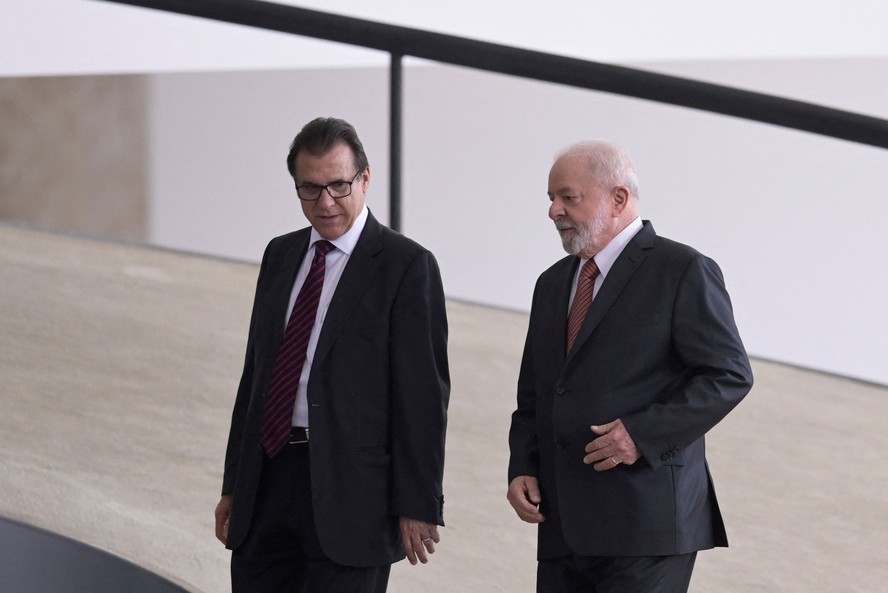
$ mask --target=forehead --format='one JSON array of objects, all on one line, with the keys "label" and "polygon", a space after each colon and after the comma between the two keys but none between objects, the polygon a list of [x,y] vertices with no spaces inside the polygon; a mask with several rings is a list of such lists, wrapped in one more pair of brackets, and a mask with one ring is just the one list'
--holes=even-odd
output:
[{"label": "forehead", "polygon": [[548,181],[548,190],[550,194],[554,194],[577,191],[593,183],[589,176],[586,159],[579,156],[572,155],[559,158],[553,165],[550,171]]},{"label": "forehead", "polygon": [[298,153],[295,160],[295,168],[296,178],[302,181],[325,182],[350,179],[355,173],[354,158],[350,148],[345,143],[339,143],[327,152],[319,155],[303,150]]}]

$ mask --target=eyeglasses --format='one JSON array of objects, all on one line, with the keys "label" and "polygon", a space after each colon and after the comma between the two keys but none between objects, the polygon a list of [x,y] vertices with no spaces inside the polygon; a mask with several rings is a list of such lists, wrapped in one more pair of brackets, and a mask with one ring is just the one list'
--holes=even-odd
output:
[{"label": "eyeglasses", "polygon": [[308,183],[296,186],[298,198],[304,201],[315,201],[319,199],[323,190],[326,190],[331,197],[335,199],[348,197],[352,192],[352,185],[361,174],[360,170],[350,181],[344,181],[340,180],[324,185]]}]

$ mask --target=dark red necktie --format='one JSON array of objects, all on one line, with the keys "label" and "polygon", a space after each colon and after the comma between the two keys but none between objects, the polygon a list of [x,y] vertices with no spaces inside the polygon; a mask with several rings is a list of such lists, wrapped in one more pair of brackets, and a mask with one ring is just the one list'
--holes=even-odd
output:
[{"label": "dark red necktie", "polygon": [[263,416],[261,443],[268,455],[272,458],[279,453],[289,438],[297,389],[305,362],[308,343],[316,317],[325,274],[325,255],[335,247],[329,241],[317,241],[315,245],[315,254],[308,274],[299,292],[289,319],[272,373]]},{"label": "dark red necktie", "polygon": [[599,269],[591,257],[581,269],[572,305],[569,312],[567,328],[567,334],[566,355],[570,354],[593,299],[594,282],[599,273]]}]

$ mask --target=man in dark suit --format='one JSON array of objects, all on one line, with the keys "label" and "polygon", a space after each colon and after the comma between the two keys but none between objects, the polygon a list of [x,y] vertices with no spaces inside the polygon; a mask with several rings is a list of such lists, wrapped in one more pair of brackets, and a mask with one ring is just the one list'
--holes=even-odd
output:
[{"label": "man in dark suit", "polygon": [[341,119],[319,118],[308,123],[294,139],[286,161],[310,227],[275,238],[268,244],[259,273],[243,372],[235,402],[226,457],[221,500],[216,509],[216,535],[232,552],[233,592],[378,593],[386,589],[391,564],[406,557],[413,564],[426,562],[440,540],[436,525],[443,525],[442,485],[449,374],[446,350],[447,324],[442,283],[435,258],[427,249],[379,224],[364,204],[371,171],[355,128]]},{"label": "man in dark suit", "polygon": [[635,170],[624,152],[608,142],[574,144],[557,158],[548,177],[549,213],[569,255],[544,272],[536,283],[511,428],[508,499],[521,520],[539,524],[537,590],[541,593],[675,593],[687,591],[697,550],[728,545],[704,452],[704,435],[745,396],[753,384],[750,365],[736,327],[721,271],[715,262],[691,248],[658,236],[649,221],[640,221],[637,212],[638,191]]}]

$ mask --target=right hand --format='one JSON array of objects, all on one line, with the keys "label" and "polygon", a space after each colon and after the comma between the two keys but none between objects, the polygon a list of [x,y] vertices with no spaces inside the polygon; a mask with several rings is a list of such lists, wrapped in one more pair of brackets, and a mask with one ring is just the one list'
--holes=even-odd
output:
[{"label": "right hand", "polygon": [[546,519],[539,511],[538,506],[541,501],[538,479],[533,476],[518,476],[511,481],[508,490],[507,498],[517,515],[524,521],[530,523],[540,523]]},{"label": "right hand", "polygon": [[228,532],[232,503],[232,494],[227,494],[222,496],[215,509],[215,532],[216,538],[224,544],[227,543]]}]

